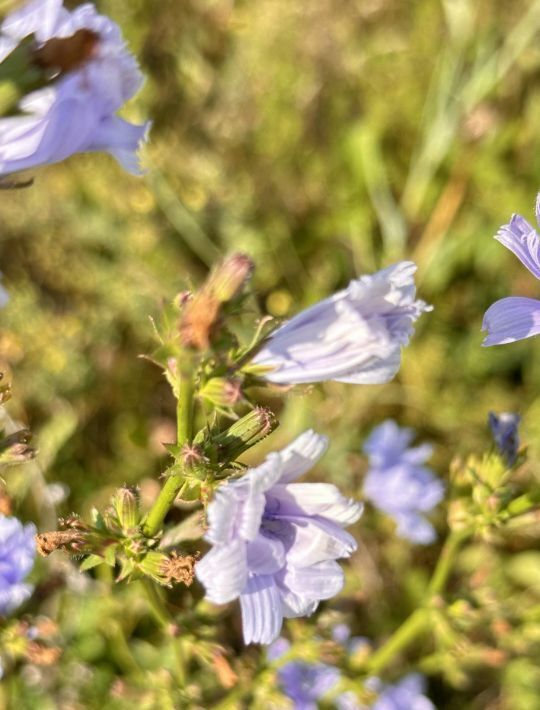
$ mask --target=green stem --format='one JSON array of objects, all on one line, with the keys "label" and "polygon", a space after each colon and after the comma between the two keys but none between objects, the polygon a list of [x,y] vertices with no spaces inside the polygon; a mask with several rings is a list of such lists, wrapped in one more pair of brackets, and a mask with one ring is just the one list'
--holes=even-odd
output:
[{"label": "green stem", "polygon": [[429,628],[430,614],[430,607],[433,597],[443,592],[457,555],[463,542],[472,534],[470,530],[461,530],[452,532],[446,540],[438,560],[435,570],[429,583],[423,605],[412,613],[383,645],[370,658],[367,665],[367,670],[370,675],[376,675],[393,659],[395,655],[409,646],[418,636]]},{"label": "green stem", "polygon": [[446,540],[443,547],[433,574],[428,587],[428,602],[435,596],[443,592],[459,549],[464,541],[472,534],[469,529],[453,531]]},{"label": "green stem", "polygon": [[175,638],[174,634],[175,624],[174,620],[169,613],[156,585],[149,579],[146,578],[141,581],[143,587],[153,615],[163,629],[170,638],[175,656],[175,677],[176,681],[181,688],[185,688],[186,683],[185,666],[186,665],[184,653],[182,647],[182,640]]},{"label": "green stem", "polygon": [[[192,430],[194,395],[194,377],[192,365],[187,357],[183,364],[184,368],[181,372],[181,364],[178,362],[179,382],[179,387],[177,403],[177,446],[181,447],[190,441],[192,436]],[[148,537],[153,537],[158,533],[167,514],[174,502],[185,481],[182,468],[168,477],[143,526],[143,532]]]},{"label": "green stem", "polygon": [[149,578],[145,578],[140,581],[143,587],[152,613],[158,623],[165,628],[168,628],[169,624],[173,623],[156,588],[155,584]]},{"label": "green stem", "polygon": [[391,661],[396,654],[408,646],[416,639],[419,634],[425,630],[429,617],[428,611],[424,608],[419,608],[412,613],[385,643],[371,657],[368,662],[367,669],[370,675],[376,675]]}]

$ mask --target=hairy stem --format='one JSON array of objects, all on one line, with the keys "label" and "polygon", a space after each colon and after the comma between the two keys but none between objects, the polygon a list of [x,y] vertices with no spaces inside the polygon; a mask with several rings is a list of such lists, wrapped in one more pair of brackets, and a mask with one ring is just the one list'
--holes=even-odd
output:
[{"label": "hairy stem", "polygon": [[[177,446],[181,447],[190,441],[192,436],[193,407],[194,399],[194,376],[191,364],[187,364],[190,359],[186,358],[186,362],[182,363],[183,369],[181,371],[181,362],[178,363],[179,381],[179,387],[177,403]],[[167,514],[174,502],[185,481],[182,468],[168,477],[143,526],[143,531],[146,536],[152,537],[158,533]]]}]

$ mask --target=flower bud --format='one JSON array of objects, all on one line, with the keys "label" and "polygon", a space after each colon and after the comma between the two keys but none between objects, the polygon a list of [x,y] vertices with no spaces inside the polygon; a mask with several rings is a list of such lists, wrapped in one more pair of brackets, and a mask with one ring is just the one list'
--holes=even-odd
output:
[{"label": "flower bud", "polygon": [[218,447],[221,459],[234,460],[244,452],[269,435],[278,425],[278,421],[274,414],[268,409],[261,407],[257,407],[214,438],[212,443]]},{"label": "flower bud", "polygon": [[149,577],[160,584],[165,584],[166,582],[165,578],[163,575],[162,570],[163,566],[167,564],[168,559],[166,555],[163,553],[155,551],[149,551],[140,562],[137,563],[137,567],[144,575]]},{"label": "flower bud", "polygon": [[117,516],[119,524],[123,531],[131,530],[137,527],[140,521],[139,510],[139,504],[138,495],[133,488],[123,487],[117,490],[114,495],[112,500],[112,504]]},{"label": "flower bud", "polygon": [[216,266],[210,275],[204,289],[209,291],[216,299],[219,303],[225,303],[236,297],[241,291],[251,276],[254,269],[254,264],[250,257],[242,253],[235,253]]},{"label": "flower bud", "polygon": [[29,444],[31,437],[31,433],[28,429],[23,429],[8,436],[0,440],[0,464],[13,464],[24,463],[36,457],[36,451]]}]

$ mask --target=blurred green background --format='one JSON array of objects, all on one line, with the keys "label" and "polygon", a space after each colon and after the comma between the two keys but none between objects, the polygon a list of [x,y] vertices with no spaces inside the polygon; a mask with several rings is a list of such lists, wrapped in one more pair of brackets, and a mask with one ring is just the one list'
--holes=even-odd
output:
[{"label": "blurred green background", "polygon": [[[167,460],[162,444],[174,437],[174,400],[159,370],[138,356],[154,348],[150,317],[180,290],[200,283],[215,259],[234,250],[247,251],[258,264],[253,286],[266,310],[280,319],[346,285],[351,278],[407,257],[417,262],[419,295],[435,308],[422,318],[397,379],[386,386],[356,387],[334,384],[287,395],[279,429],[246,459],[253,462],[310,426],[331,436],[332,446],[316,474],[358,496],[365,467],[359,448],[371,428],[390,415],[436,445],[433,466],[443,478],[454,455],[488,448],[487,411],[513,410],[523,414],[522,438],[531,453],[530,476],[540,471],[540,339],[482,350],[482,313],[498,298],[509,295],[540,296],[540,284],[491,236],[516,211],[531,219],[540,179],[540,2],[481,0],[256,0],[103,0],[97,6],[120,24],[147,77],[145,87],[124,111],[134,121],[153,120],[141,180],[125,174],[107,155],[76,156],[62,164],[35,170],[32,188],[0,192],[0,266],[11,301],[1,314],[0,359],[15,388],[10,414],[33,429],[40,453],[36,464],[9,474],[22,516],[49,525],[54,512],[42,499],[44,481],[68,485],[70,495],[57,507],[60,515],[105,505],[117,484],[143,482],[150,496]],[[51,591],[50,577],[77,578],[52,558],[38,568],[41,595],[29,606],[58,620],[64,653],[54,671],[34,669],[12,675],[4,682],[4,702],[38,708],[123,707],[135,700],[143,707],[177,707],[163,649],[135,589],[117,588],[114,596],[79,582]],[[327,606],[343,613],[356,632],[379,641],[413,608],[438,551],[398,545],[388,522],[369,511],[356,527],[363,546],[352,564],[345,598]],[[430,693],[440,708],[540,708],[539,623],[527,634],[521,617],[516,622],[520,642],[508,648],[487,629],[493,619],[485,617],[477,634],[506,656],[475,666],[463,650],[450,660],[465,671],[458,678],[433,666]],[[505,546],[471,548],[461,561],[465,589],[479,560],[489,566],[490,604],[506,606],[519,587],[540,604],[537,541],[533,533]],[[235,609],[220,613],[235,620],[217,639],[235,651],[229,659],[244,680],[258,663],[256,650],[241,654]],[[203,688],[198,707],[211,707],[221,696],[194,661],[193,683]],[[524,555],[525,580],[506,575],[510,546],[514,560]],[[270,707],[269,700],[255,698],[231,701],[230,707]],[[399,672],[428,651],[420,646],[408,655]],[[124,654],[115,635],[117,625],[128,639]],[[179,593],[179,607],[201,593]]]}]

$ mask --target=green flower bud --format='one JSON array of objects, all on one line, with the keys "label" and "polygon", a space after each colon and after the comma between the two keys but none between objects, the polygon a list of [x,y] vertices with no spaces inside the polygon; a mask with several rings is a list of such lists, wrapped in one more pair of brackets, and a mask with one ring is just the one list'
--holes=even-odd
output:
[{"label": "green flower bud", "polygon": [[270,434],[278,425],[278,420],[270,410],[262,407],[257,407],[232,425],[226,431],[221,433],[213,439],[212,444],[218,448],[221,460],[226,459],[232,461]]},{"label": "green flower bud", "polygon": [[167,564],[169,559],[166,554],[155,551],[149,551],[140,562],[136,563],[140,572],[149,577],[160,584],[166,584],[167,581],[163,571]]},{"label": "green flower bud", "polygon": [[112,500],[112,504],[118,519],[119,524],[123,531],[128,531],[137,527],[140,521],[139,506],[139,501],[137,492],[133,489],[128,487],[122,487],[117,490],[114,495]]}]

